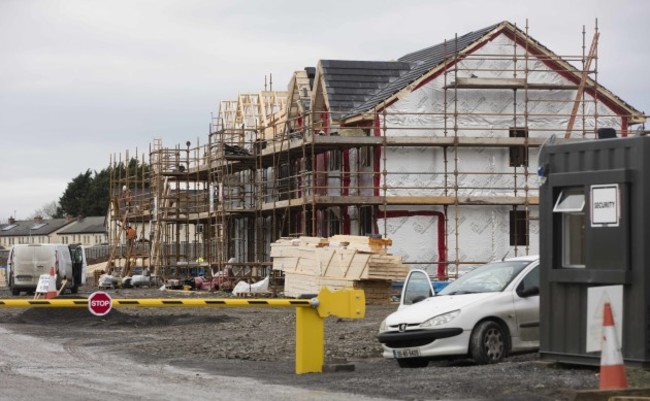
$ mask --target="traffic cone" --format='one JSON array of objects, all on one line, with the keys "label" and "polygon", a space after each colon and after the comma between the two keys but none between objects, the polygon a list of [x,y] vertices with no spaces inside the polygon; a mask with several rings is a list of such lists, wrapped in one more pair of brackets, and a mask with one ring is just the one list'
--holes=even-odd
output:
[{"label": "traffic cone", "polygon": [[56,277],[53,265],[50,269],[50,276],[48,290],[45,296],[46,300],[47,299],[55,298],[58,294],[56,282]]},{"label": "traffic cone", "polygon": [[619,389],[626,389],[628,386],[621,350],[618,343],[612,310],[610,303],[605,303],[604,308],[604,313],[602,337],[602,344],[600,370],[600,384],[599,388],[602,390]]}]

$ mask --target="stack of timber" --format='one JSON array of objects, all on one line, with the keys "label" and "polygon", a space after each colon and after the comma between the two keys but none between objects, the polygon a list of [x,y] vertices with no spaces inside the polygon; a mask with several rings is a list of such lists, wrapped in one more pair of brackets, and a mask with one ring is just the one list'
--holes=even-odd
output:
[{"label": "stack of timber", "polygon": [[290,297],[297,297],[308,294],[317,294],[323,286],[331,290],[346,288],[364,289],[367,304],[379,304],[391,302],[391,281],[396,280],[403,280],[409,271],[409,267],[402,263],[402,256],[388,254],[387,249],[393,242],[389,239],[382,239],[360,236],[337,235],[329,238],[311,237],[283,238],[271,244],[271,255],[273,259],[273,270],[284,272],[284,295]]},{"label": "stack of timber", "polygon": [[4,287],[7,286],[7,281],[5,276],[6,274],[6,270],[4,269],[0,269],[0,287]]}]

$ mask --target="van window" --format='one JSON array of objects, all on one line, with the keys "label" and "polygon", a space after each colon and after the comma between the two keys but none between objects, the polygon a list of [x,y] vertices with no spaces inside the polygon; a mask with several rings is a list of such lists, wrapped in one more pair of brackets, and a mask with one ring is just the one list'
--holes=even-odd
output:
[{"label": "van window", "polygon": [[83,251],[81,247],[80,246],[76,248],[74,248],[73,254],[73,258],[76,263],[80,263],[83,262]]},{"label": "van window", "polygon": [[34,247],[31,246],[23,248],[20,252],[15,252],[15,259],[16,263],[29,263],[44,264],[51,263],[55,255],[53,249],[46,247],[39,247],[41,246]]}]

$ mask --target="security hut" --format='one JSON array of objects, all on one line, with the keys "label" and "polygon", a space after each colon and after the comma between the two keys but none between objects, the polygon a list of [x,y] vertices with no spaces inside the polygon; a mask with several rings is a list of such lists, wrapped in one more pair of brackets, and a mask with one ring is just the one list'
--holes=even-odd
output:
[{"label": "security hut", "polygon": [[562,144],[546,144],[542,149],[539,160],[539,174],[542,181],[540,192],[540,239],[541,261],[540,290],[540,359],[574,364],[595,365],[600,364],[601,334],[605,302],[611,304],[619,343],[626,366],[650,367],[650,257],[650,249],[647,245],[650,235],[650,137],[640,136],[620,138],[610,129],[599,129],[599,137],[604,139]]}]

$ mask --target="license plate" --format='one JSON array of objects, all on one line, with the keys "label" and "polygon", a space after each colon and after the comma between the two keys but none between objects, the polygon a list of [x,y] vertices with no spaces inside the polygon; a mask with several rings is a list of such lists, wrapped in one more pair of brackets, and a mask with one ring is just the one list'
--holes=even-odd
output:
[{"label": "license plate", "polygon": [[420,350],[417,348],[404,348],[406,349],[393,350],[393,357],[396,359],[406,358],[419,357],[420,355]]}]

